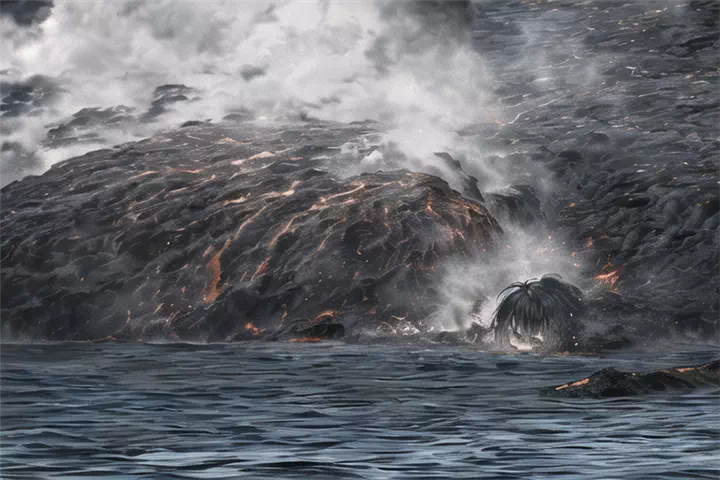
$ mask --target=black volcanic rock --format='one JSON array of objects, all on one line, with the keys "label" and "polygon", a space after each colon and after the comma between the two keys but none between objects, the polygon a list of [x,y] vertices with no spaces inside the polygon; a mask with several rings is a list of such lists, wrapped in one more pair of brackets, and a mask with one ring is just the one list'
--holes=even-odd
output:
[{"label": "black volcanic rock", "polygon": [[370,326],[395,316],[421,326],[439,302],[437,263],[449,257],[468,258],[492,246],[501,228],[481,203],[462,197],[438,177],[406,171],[381,172],[340,179],[322,169],[324,160],[316,157],[368,130],[367,125],[316,125],[310,128],[306,125],[271,129],[233,129],[210,125],[189,127],[112,150],[101,150],[54,165],[46,174],[7,185],[2,191],[2,325],[4,337],[61,340],[174,338],[183,340],[228,341],[259,337],[302,319],[321,323],[330,317],[343,327]]},{"label": "black volcanic rock", "polygon": [[606,368],[584,379],[574,382],[541,390],[541,394],[548,396],[576,398],[600,398],[623,397],[643,395],[654,393],[679,393],[692,391],[699,388],[715,388],[720,387],[720,359],[710,363],[698,366],[673,368],[644,373],[622,372],[612,368]]},{"label": "black volcanic rock", "polygon": [[[620,272],[613,288],[628,302],[653,308],[653,330],[670,327],[697,340],[717,340],[720,323],[720,245],[718,187],[720,183],[720,143],[717,138],[717,126],[720,121],[720,77],[717,72],[719,2],[706,0],[656,8],[645,2],[590,2],[564,0],[556,2],[483,2],[476,7],[480,12],[473,41],[498,76],[492,87],[508,113],[499,127],[478,128],[479,141],[490,151],[504,154],[503,160],[519,155],[543,165],[549,173],[510,180],[531,186],[537,192],[554,236],[566,238],[587,278],[613,270]],[[543,58],[535,68],[532,59]]]},{"label": "black volcanic rock", "polygon": [[173,104],[190,101],[189,95],[196,93],[196,90],[181,84],[168,84],[157,87],[154,91],[152,103],[150,107],[146,113],[142,115],[141,120],[145,122],[153,121],[157,117],[165,113],[172,108]]}]

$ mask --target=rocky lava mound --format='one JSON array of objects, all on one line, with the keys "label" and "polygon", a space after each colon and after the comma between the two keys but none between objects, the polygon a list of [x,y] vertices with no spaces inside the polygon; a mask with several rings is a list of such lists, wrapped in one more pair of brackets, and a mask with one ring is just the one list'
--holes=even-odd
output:
[{"label": "rocky lava mound", "polygon": [[112,150],[101,150],[55,165],[46,174],[10,184],[2,190],[2,324],[5,338],[37,338],[53,340],[84,340],[110,337],[127,340],[169,338],[190,341],[228,341],[248,339],[304,319],[315,322],[373,326],[396,318],[422,324],[437,304],[436,267],[440,259],[479,257],[503,230],[480,202],[462,196],[437,177],[402,170],[338,178],[322,168],[327,153],[352,138],[373,132],[367,125],[303,125],[284,128],[194,126]]}]

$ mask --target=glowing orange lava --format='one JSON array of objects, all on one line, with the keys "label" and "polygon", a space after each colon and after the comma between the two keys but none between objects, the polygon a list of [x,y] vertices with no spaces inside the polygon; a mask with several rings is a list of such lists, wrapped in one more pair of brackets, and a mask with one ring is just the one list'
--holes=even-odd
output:
[{"label": "glowing orange lava", "polygon": [[248,322],[245,326],[246,330],[250,331],[253,336],[257,336],[261,334],[264,330],[254,326],[253,322]]},{"label": "glowing orange lava", "polygon": [[336,310],[328,310],[323,312],[322,312],[314,318],[313,323],[317,322],[323,318],[324,317],[329,316],[335,319],[336,315]]},{"label": "glowing orange lava", "polygon": [[268,268],[268,264],[271,257],[267,257],[257,268],[254,274],[252,275],[251,280],[252,280],[256,277],[262,275],[267,272]]},{"label": "glowing orange lava", "polygon": [[575,387],[584,385],[588,383],[589,383],[590,379],[586,378],[584,379],[570,384],[566,384],[558,387],[554,390],[562,390],[571,387]]},{"label": "glowing orange lava", "polygon": [[433,196],[432,191],[428,191],[428,197],[427,197],[425,210],[427,213],[435,215],[436,214],[432,208],[433,200]]},{"label": "glowing orange lava", "polygon": [[208,304],[214,301],[228,286],[224,285],[220,287],[218,286],[221,279],[221,269],[220,258],[231,242],[228,238],[223,246],[210,260],[207,265],[209,277],[208,283],[206,289],[206,293],[204,297],[204,303]]},{"label": "glowing orange lava", "polygon": [[602,268],[599,274],[593,278],[609,286],[609,291],[616,293],[620,293],[616,285],[619,279],[620,275],[620,268],[616,268],[611,261],[609,257],[607,262]]}]

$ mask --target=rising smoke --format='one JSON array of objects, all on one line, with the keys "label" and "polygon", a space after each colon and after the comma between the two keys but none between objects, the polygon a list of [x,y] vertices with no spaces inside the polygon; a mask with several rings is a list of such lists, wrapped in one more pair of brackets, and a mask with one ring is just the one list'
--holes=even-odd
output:
[{"label": "rising smoke", "polygon": [[[221,119],[230,112],[249,111],[259,119],[284,120],[309,117],[344,122],[371,119],[390,125],[389,138],[407,155],[415,159],[458,143],[457,131],[464,126],[489,120],[491,100],[488,73],[480,55],[467,44],[463,23],[468,23],[470,5],[466,2],[362,3],[292,1],[276,3],[126,1],[122,2],[59,2],[44,21],[22,26],[6,16],[2,17],[3,53],[0,65],[5,89],[39,78],[54,85],[53,95],[44,95],[43,102],[26,115],[3,118],[6,142],[16,142],[32,153],[40,147],[49,126],[66,120],[73,113],[87,107],[109,108],[125,105],[140,115],[152,104],[154,87],[167,84],[184,84],[199,92],[192,102],[177,103],[171,111],[151,123],[126,125],[112,132],[105,128],[103,141],[89,143],[86,150],[144,136],[189,120]],[[64,153],[49,155],[40,148],[43,170]]]}]

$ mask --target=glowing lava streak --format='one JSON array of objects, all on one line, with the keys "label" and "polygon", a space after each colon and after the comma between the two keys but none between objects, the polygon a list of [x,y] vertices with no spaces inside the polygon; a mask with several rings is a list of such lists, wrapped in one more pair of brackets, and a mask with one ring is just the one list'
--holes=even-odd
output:
[{"label": "glowing lava streak", "polygon": [[248,322],[245,326],[246,330],[250,331],[253,336],[257,336],[261,334],[264,330],[257,327],[251,322]]},{"label": "glowing lava streak", "polygon": [[336,315],[336,311],[334,310],[328,310],[321,313],[314,318],[313,323],[318,322],[318,321],[323,319],[323,317],[329,316],[335,319]]},{"label": "glowing lava streak", "polygon": [[263,274],[267,272],[268,268],[268,264],[271,257],[267,257],[257,268],[251,279],[252,280],[257,276],[263,275]]},{"label": "glowing lava streak", "polygon": [[259,197],[265,199],[282,197],[288,197],[294,195],[296,191],[295,188],[302,182],[298,181],[294,181],[288,190],[283,192],[269,192]]},{"label": "glowing lava streak", "polygon": [[266,208],[270,206],[269,204],[264,206],[249,218],[243,222],[235,233],[233,239],[237,239],[242,232],[245,228],[262,214]]},{"label": "glowing lava streak", "polygon": [[344,196],[351,195],[354,193],[364,189],[365,188],[365,184],[360,184],[358,187],[349,191],[329,196],[330,197],[321,197],[321,202],[324,203],[335,198],[343,197]]},{"label": "glowing lava streak", "polygon": [[204,303],[208,304],[214,301],[228,286],[224,285],[218,288],[221,278],[221,269],[220,258],[231,242],[228,238],[223,246],[210,260],[207,265],[209,277],[206,293],[204,297]]},{"label": "glowing lava streak", "polygon": [[432,209],[433,199],[433,195],[431,190],[429,193],[428,191],[428,195],[426,203],[425,211],[430,214],[435,214],[434,210]]},{"label": "glowing lava streak", "polygon": [[620,293],[615,285],[618,281],[620,276],[620,268],[613,268],[614,266],[608,257],[608,262],[603,266],[600,273],[594,277],[594,279],[606,284],[609,286],[609,290],[615,293]]}]

